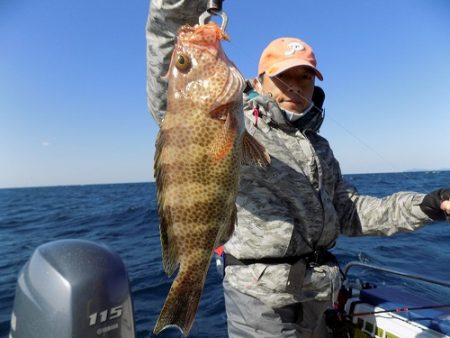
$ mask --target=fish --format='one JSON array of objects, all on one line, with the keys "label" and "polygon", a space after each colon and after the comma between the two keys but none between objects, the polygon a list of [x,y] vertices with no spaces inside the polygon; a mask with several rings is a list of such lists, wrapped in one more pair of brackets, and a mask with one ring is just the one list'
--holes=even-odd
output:
[{"label": "fish", "polygon": [[169,277],[179,268],[153,331],[155,335],[168,327],[177,326],[184,336],[188,335],[193,323],[214,249],[227,241],[233,232],[237,217],[236,198],[239,186],[239,173],[242,164],[250,164],[264,168],[270,164],[270,157],[266,150],[245,130],[242,98],[245,82],[237,67],[228,59],[221,45],[221,40],[229,40],[228,36],[216,23],[191,26],[185,25],[179,29],[168,72],[165,77],[168,82],[166,112],[157,137],[155,148],[154,172],[156,181],[163,269]]}]

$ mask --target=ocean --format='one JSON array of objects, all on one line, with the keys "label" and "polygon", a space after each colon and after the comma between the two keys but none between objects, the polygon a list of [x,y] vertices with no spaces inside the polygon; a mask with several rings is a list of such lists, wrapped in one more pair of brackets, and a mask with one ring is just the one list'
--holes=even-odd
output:
[{"label": "ocean", "polygon": [[[151,333],[172,281],[162,271],[155,187],[154,183],[44,187],[34,188],[0,189],[0,337],[8,337],[10,319],[18,273],[37,247],[50,241],[72,238],[89,240],[104,244],[120,255],[127,268],[133,297],[137,337],[152,337]],[[347,263],[355,260],[403,270],[442,280],[450,280],[448,265],[450,261],[450,223],[439,222],[424,227],[412,233],[402,233],[389,237],[341,237],[332,251],[338,258],[342,267]],[[359,193],[382,197],[398,191],[409,191],[428,192],[444,186],[450,186],[450,171],[345,175],[346,179],[358,188]],[[225,311],[220,276],[212,263],[210,267],[199,307],[190,337],[227,337]],[[399,279],[388,275],[354,269],[360,279],[368,279],[377,283],[410,288],[440,302],[450,303],[450,293],[448,289],[425,285],[417,282]],[[158,337],[182,337],[175,329],[162,332]]]}]

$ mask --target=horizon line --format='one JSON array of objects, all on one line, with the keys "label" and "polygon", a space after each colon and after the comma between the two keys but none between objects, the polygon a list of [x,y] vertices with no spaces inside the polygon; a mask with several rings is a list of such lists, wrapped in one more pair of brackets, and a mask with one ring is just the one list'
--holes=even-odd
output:
[{"label": "horizon line", "polygon": [[[6,186],[0,187],[0,190],[15,189],[41,188],[71,187],[82,186],[110,185],[129,184],[140,184],[155,183],[155,179],[150,181],[135,181],[121,182],[99,183],[83,183],[61,184],[41,185],[19,186]],[[408,173],[431,172],[441,172],[450,171],[450,168],[446,169],[414,169],[399,171],[374,172],[369,172],[363,173],[359,172],[349,173],[344,173],[343,176],[352,175],[360,175],[383,174],[395,174]]]}]

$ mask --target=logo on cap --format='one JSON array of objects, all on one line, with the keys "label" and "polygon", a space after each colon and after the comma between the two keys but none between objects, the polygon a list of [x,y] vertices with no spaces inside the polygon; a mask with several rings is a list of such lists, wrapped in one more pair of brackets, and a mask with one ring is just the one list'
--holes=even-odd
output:
[{"label": "logo on cap", "polygon": [[292,42],[288,44],[288,47],[285,53],[286,56],[290,56],[297,52],[305,50],[305,47],[301,44],[297,42]]}]

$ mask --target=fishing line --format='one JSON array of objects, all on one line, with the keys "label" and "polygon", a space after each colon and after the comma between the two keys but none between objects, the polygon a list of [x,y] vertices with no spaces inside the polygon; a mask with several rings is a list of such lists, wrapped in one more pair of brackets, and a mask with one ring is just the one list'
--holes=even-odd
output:
[{"label": "fishing line", "polygon": [[[330,119],[343,130],[349,135],[373,153],[377,155],[383,163],[385,163],[390,166],[394,173],[396,172],[394,164],[386,159],[384,156],[367,143],[357,136],[347,128],[343,125],[333,118],[328,115],[327,114],[327,119]],[[295,95],[299,98],[305,101],[309,104],[311,104],[320,111],[323,111],[323,109],[315,105],[314,102],[292,88],[289,84],[284,81],[278,76],[273,76],[279,81]],[[399,172],[403,177],[409,180],[413,179],[415,185],[419,187],[424,193],[428,193],[430,189],[425,187],[425,185],[421,182],[419,182],[417,178],[413,178],[409,176],[403,172]],[[446,214],[447,220],[450,224],[450,215]]]},{"label": "fishing line", "polygon": [[[348,129],[336,120],[329,116],[326,117],[331,120],[335,123],[342,129],[352,137],[378,156],[381,160],[389,165],[393,168],[394,168],[393,163],[391,163],[384,158],[381,154],[368,144],[354,134]],[[313,101],[308,99],[303,95],[294,90],[293,88],[279,77],[275,75],[275,77],[279,81],[285,86],[293,93],[305,101],[309,104],[313,104],[314,107],[319,110],[322,111],[323,109],[315,105]]]}]

